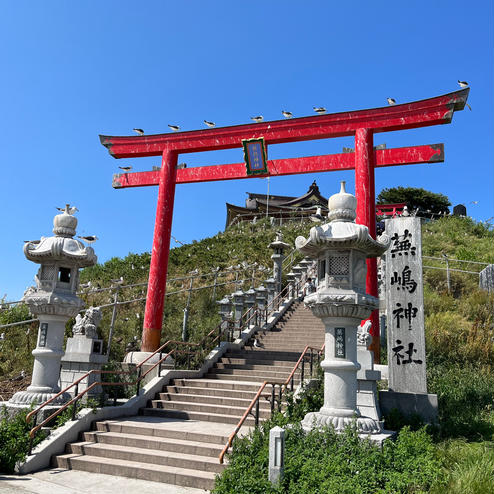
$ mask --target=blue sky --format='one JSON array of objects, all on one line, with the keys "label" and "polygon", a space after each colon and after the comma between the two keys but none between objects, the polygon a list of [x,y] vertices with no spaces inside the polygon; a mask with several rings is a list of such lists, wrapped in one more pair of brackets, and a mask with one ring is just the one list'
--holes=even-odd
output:
[{"label": "blue sky", "polygon": [[[397,185],[421,187],[448,195],[453,204],[464,203],[475,220],[486,220],[494,216],[493,171],[493,14],[492,1],[337,2],[321,1],[132,1],[31,1],[1,2],[0,31],[2,76],[0,82],[2,117],[0,124],[2,178],[0,195],[2,231],[0,246],[0,294],[15,301],[31,283],[37,268],[25,259],[22,250],[24,240],[50,235],[55,208],[69,202],[78,207],[79,234],[96,234],[100,240],[93,245],[102,263],[112,257],[151,250],[157,194],[157,188],[113,190],[110,182],[119,165],[131,164],[137,172],[159,164],[159,158],[114,160],[100,144],[98,135],[129,135],[136,126],[150,133],[168,132],[167,123],[179,124],[184,131],[203,127],[203,118],[224,125],[248,123],[251,116],[263,114],[266,120],[281,118],[281,109],[288,109],[297,116],[310,115],[314,105],[322,105],[332,112],[384,106],[389,95],[400,103],[431,97],[458,89],[457,79],[467,80],[471,86],[469,101],[472,109],[456,113],[451,125],[376,135],[375,143],[392,147],[445,142],[445,164],[387,168],[376,172],[376,191]],[[212,235],[225,228],[225,201],[243,205],[247,191],[266,193],[267,180],[255,179],[177,186],[172,234],[185,243]],[[315,179],[326,197],[337,191],[339,180],[346,179],[350,190],[354,190],[353,171],[271,178],[271,194],[301,195]],[[270,158],[341,152],[342,146],[354,146],[351,138],[342,138],[269,147]],[[241,149],[181,157],[191,166],[243,161]]]}]

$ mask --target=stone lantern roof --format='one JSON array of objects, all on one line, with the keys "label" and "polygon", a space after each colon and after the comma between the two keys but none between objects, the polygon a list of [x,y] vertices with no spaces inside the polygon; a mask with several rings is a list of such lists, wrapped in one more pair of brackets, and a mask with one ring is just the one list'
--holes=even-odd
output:
[{"label": "stone lantern roof", "polygon": [[371,237],[367,226],[354,223],[356,216],[356,197],[345,192],[345,181],[341,181],[341,192],[330,197],[328,204],[329,211],[328,216],[329,222],[319,226],[312,227],[308,238],[301,236],[297,237],[295,241],[296,248],[304,255],[316,259],[321,253],[330,249],[339,249],[343,250],[356,249],[365,253],[367,257],[377,257],[383,254],[389,245],[390,239],[384,234],[377,241]]},{"label": "stone lantern roof", "polygon": [[76,232],[77,218],[72,215],[75,208],[71,208],[67,205],[62,213],[55,216],[53,222],[54,225],[53,232],[56,236],[48,237],[41,237],[39,243],[27,242],[24,246],[24,253],[27,259],[33,262],[40,264],[49,261],[67,261],[71,266],[86,267],[94,265],[97,261],[97,257],[91,247],[87,247],[80,241],[73,238]]},{"label": "stone lantern roof", "polygon": [[279,249],[283,250],[288,248],[291,246],[287,243],[282,241],[282,233],[280,232],[276,232],[276,237],[275,241],[271,242],[268,247],[274,250],[275,249]]}]

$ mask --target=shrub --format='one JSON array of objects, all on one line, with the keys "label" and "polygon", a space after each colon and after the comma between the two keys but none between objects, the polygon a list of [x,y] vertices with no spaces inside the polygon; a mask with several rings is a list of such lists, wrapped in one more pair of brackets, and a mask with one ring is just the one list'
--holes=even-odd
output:
[{"label": "shrub", "polygon": [[[29,434],[33,424],[26,423],[26,415],[31,410],[25,410],[10,418],[6,408],[2,407],[0,423],[0,473],[13,473],[16,465],[25,460],[29,447]],[[33,447],[44,439],[44,434],[39,433],[33,442]]]},{"label": "shrub", "polygon": [[336,434],[332,429],[316,430],[305,434],[298,423],[286,431],[285,472],[282,484],[273,487],[268,481],[268,451],[270,422],[253,431],[250,435],[235,442],[233,452],[230,456],[230,465],[217,479],[214,494],[240,493],[244,494],[265,493],[292,493],[359,494],[425,492],[440,475],[440,463],[435,457],[434,448],[430,437],[423,429],[412,433],[407,427],[401,431],[396,441],[387,441],[382,449],[368,441],[361,441],[355,429],[349,428],[342,434]]}]

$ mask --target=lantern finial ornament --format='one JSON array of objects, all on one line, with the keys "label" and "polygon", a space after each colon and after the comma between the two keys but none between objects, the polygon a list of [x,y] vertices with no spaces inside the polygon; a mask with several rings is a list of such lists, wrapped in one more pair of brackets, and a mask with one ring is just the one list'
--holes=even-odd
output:
[{"label": "lantern finial ornament", "polygon": [[355,196],[346,192],[345,187],[346,182],[341,180],[341,185],[340,192],[330,197],[328,201],[328,208],[329,210],[328,217],[330,221],[338,221],[342,222],[349,221],[353,222],[356,218],[356,212],[357,202]]}]

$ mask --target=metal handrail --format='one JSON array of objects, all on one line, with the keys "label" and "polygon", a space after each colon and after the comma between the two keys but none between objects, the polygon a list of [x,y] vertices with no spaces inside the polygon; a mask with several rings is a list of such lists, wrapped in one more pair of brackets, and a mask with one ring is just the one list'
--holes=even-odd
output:
[{"label": "metal handrail", "polygon": [[[127,375],[132,373],[129,371],[114,371],[92,370],[88,372],[72,383],[64,389],[32,411],[26,417],[26,422],[29,423],[32,417],[37,415],[41,410],[73,387],[76,386],[76,396],[63,406],[57,410],[40,424],[32,428],[29,434],[30,439],[29,454],[30,454],[34,437],[38,430],[57,416],[73,403],[75,403],[93,388],[98,385],[137,385],[136,391],[136,395],[139,395],[141,381],[153,370],[159,365],[159,370],[158,374],[161,374],[161,366],[164,361],[174,353],[183,353],[174,348],[163,357],[161,356],[166,348],[171,344],[192,347],[202,347],[205,341],[214,334],[216,334],[215,338],[210,343],[214,343],[221,337],[224,331],[229,329],[229,320],[225,326],[223,320],[219,325],[202,338],[199,343],[170,340],[167,341],[143,360],[136,365],[137,374],[137,378],[135,382],[120,383],[113,383],[97,382],[92,384],[80,393],[78,393],[78,386],[81,381],[87,378],[92,374],[110,374]],[[255,309],[249,308],[241,317],[241,326],[250,325],[251,321],[255,318],[257,324],[258,318],[262,311],[257,306]],[[143,365],[157,354],[160,354],[160,359],[143,373],[142,371]],[[289,288],[288,284],[271,302],[270,306],[274,307],[274,302],[277,301],[277,308],[279,308],[281,298]],[[268,307],[264,309],[266,321],[269,312]],[[187,351],[187,356],[191,353]]]},{"label": "metal handrail", "polygon": [[[31,453],[32,443],[35,435],[39,429],[48,423],[66,409],[67,407],[76,402],[93,388],[98,385],[137,385],[136,394],[138,396],[140,389],[140,384],[145,377],[154,369],[159,365],[159,370],[158,374],[161,374],[161,365],[167,358],[176,353],[184,353],[174,348],[163,357],[161,355],[166,347],[171,344],[183,345],[197,347],[201,346],[207,338],[217,332],[219,332],[212,341],[214,343],[220,338],[223,332],[222,331],[223,321],[214,329],[204,336],[200,343],[186,342],[175,340],[169,340],[162,345],[150,355],[136,365],[138,375],[135,382],[117,383],[96,382],[92,384],[80,393],[78,393],[78,386],[81,381],[87,378],[92,374],[107,374],[130,375],[131,371],[115,371],[91,370],[72,383],[64,389],[32,411],[26,417],[26,422],[29,423],[32,417],[37,415],[41,410],[73,387],[76,386],[76,396],[56,411],[41,423],[32,428],[29,434],[30,439],[29,454]],[[142,366],[154,356],[159,353],[161,358],[142,374]],[[73,417],[75,420],[75,412]]]},{"label": "metal handrail", "polygon": [[325,344],[319,349],[307,345],[304,349],[302,353],[287,379],[283,382],[275,381],[264,381],[259,388],[257,392],[233,431],[228,438],[227,443],[222,450],[219,456],[219,461],[222,465],[226,453],[231,446],[235,437],[254,407],[256,405],[255,425],[258,426],[259,414],[259,399],[263,390],[264,390],[267,385],[272,385],[271,400],[271,414],[274,410],[274,406],[275,386],[280,386],[278,405],[279,410],[281,407],[282,394],[290,383],[291,391],[293,391],[295,373],[302,362],[301,375],[301,383],[304,379],[304,370],[305,356],[310,349],[310,371],[312,376],[313,366],[313,350],[317,351],[318,359],[324,350]]}]

